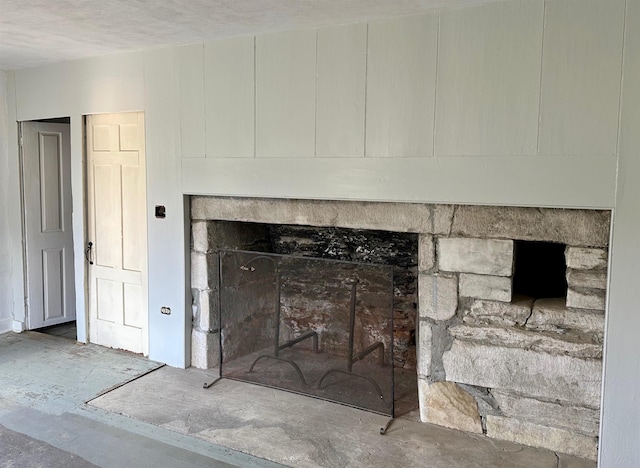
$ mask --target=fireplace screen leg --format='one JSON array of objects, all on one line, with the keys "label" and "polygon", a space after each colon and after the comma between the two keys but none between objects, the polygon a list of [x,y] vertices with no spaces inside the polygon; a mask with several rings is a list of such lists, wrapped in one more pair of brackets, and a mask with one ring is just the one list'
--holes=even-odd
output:
[{"label": "fireplace screen leg", "polygon": [[395,418],[393,417],[387,421],[387,422],[384,427],[380,428],[380,435],[385,435],[388,429],[393,422]]},{"label": "fireplace screen leg", "polygon": [[321,390],[324,379],[329,375],[333,373],[338,373],[367,380],[374,387],[382,401],[384,401],[384,396],[379,386],[375,380],[368,376],[358,374],[353,372],[353,364],[378,349],[379,357],[379,364],[384,365],[384,344],[381,342],[377,342],[361,351],[355,354],[354,353],[355,320],[356,310],[356,289],[359,281],[356,279],[351,286],[349,326],[348,352],[347,359],[347,370],[335,369],[330,369],[323,374],[318,383],[317,388]]},{"label": "fireplace screen leg", "polygon": [[261,259],[267,259],[274,265],[275,273],[275,283],[276,287],[274,304],[275,322],[275,326],[273,350],[273,355],[265,354],[258,356],[253,362],[249,369],[249,373],[253,372],[255,366],[261,359],[271,359],[288,363],[294,368],[303,387],[308,386],[300,367],[292,360],[279,357],[280,350],[292,347],[296,344],[310,338],[312,339],[313,352],[318,354],[318,334],[314,331],[308,331],[300,336],[287,341],[283,344],[280,344],[281,295],[281,281],[279,264],[274,258],[264,255],[260,255],[250,259],[246,264],[241,266],[241,270],[253,272],[255,268],[249,266],[251,262]]},{"label": "fireplace screen leg", "polygon": [[206,389],[210,388],[212,386],[222,379],[222,377],[217,377],[217,378],[210,382],[206,382],[203,384],[203,388]]}]

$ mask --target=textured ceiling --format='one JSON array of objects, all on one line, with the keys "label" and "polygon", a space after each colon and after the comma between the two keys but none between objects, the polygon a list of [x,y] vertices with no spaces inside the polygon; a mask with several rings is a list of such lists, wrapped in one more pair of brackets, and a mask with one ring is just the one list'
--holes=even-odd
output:
[{"label": "textured ceiling", "polygon": [[404,15],[441,7],[457,7],[486,3],[492,0],[0,0],[0,70],[18,69],[74,59],[153,47],[201,42],[226,37],[353,22],[398,15]]}]

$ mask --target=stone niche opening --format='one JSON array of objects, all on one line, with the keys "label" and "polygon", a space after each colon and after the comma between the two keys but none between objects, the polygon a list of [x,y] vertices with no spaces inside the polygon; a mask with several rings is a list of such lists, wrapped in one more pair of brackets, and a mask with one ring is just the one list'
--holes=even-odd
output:
[{"label": "stone niche opening", "polygon": [[513,294],[527,296],[535,298],[566,298],[567,289],[565,253],[566,245],[557,243],[520,240],[516,240],[514,244],[514,263]]},{"label": "stone niche opening", "polygon": [[[195,196],[191,198],[191,279],[193,298],[192,365],[205,369],[218,366],[218,248],[253,250],[271,249],[281,253],[309,256],[331,254],[337,258],[362,259],[369,255],[368,240],[360,234],[369,231],[382,238],[395,235],[395,251],[387,250],[387,261],[397,255],[406,273],[404,304],[393,313],[396,320],[405,318],[406,327],[394,331],[394,347],[399,350],[393,365],[415,376],[421,421],[593,459],[597,456],[610,211],[427,204],[233,198]],[[529,272],[530,279],[548,275],[560,277],[560,290],[521,289],[522,271]],[[417,297],[412,285],[417,276]],[[532,262],[545,268],[540,273]],[[555,263],[552,273],[547,266]]]}]

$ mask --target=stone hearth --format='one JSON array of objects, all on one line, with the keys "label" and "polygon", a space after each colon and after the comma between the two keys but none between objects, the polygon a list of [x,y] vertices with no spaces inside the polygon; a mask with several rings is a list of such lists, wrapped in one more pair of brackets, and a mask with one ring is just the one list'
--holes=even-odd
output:
[{"label": "stone hearth", "polygon": [[[418,309],[416,318],[417,338],[416,364],[421,419],[425,422],[595,459],[597,450],[610,214],[606,211],[533,208],[462,206],[430,204],[284,200],[206,197],[191,197],[192,238],[191,277],[193,296],[192,366],[206,368],[217,366],[217,249],[229,247],[260,250],[260,227],[236,229],[237,222],[292,226],[343,228],[418,234]],[[565,297],[529,297],[513,292],[515,268],[525,268],[517,260],[520,241],[553,243],[565,262]],[[412,362],[409,352],[397,366]],[[544,268],[544,255],[537,262]]]}]

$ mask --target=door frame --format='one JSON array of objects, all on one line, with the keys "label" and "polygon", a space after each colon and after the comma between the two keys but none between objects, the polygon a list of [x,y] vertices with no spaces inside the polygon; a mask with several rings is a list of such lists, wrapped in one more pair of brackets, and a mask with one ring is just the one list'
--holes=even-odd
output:
[{"label": "door frame", "polygon": [[[17,122],[18,132],[18,157],[20,201],[21,235],[24,302],[24,321],[22,324],[22,330],[32,330],[31,288],[29,282],[30,267],[28,247],[29,249],[27,218],[26,179],[25,164],[24,135],[24,124],[31,123],[55,123],[68,125],[69,129],[69,150],[71,154],[71,117],[68,116],[55,118],[23,120]],[[75,306],[77,303],[77,293],[75,289],[75,282],[78,272],[74,270],[73,280],[74,284],[71,289],[73,296],[70,300],[72,300]],[[72,176],[66,180],[66,188],[72,195],[73,189]],[[72,263],[75,267],[75,248],[71,249]],[[75,246],[75,236],[73,236],[73,228],[71,225],[71,234],[74,239],[71,244]],[[69,153],[69,164],[72,165],[71,156]],[[76,307],[76,318],[79,312]],[[73,204],[67,208],[72,210]],[[73,211],[72,213],[72,226],[73,224]]]}]

